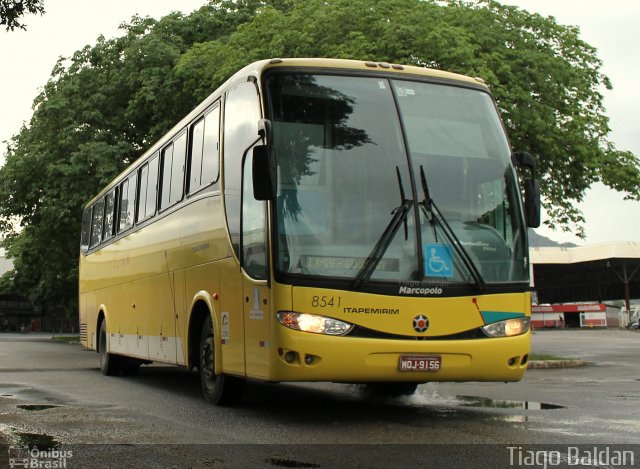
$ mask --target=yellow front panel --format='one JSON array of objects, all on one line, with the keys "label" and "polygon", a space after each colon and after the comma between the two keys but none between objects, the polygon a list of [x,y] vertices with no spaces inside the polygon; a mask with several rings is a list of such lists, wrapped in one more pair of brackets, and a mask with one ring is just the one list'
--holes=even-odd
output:
[{"label": "yellow front panel", "polygon": [[484,325],[481,311],[495,311],[517,313],[530,315],[529,308],[524,293],[444,298],[429,298],[388,296],[311,288],[293,287],[293,309],[297,312],[310,313],[339,319],[380,332],[410,336],[417,336],[413,328],[413,319],[418,315],[426,315],[429,319],[429,329],[420,336],[433,337],[449,335],[477,328]]},{"label": "yellow front panel", "polygon": [[[276,286],[282,302],[278,301],[275,310],[288,310],[337,318],[387,337],[383,338],[359,337],[335,337],[291,330],[273,320],[273,346],[269,379],[276,381],[334,381],[355,382],[390,381],[515,381],[521,379],[526,369],[527,356],[530,350],[530,334],[501,338],[456,338],[446,337],[477,329],[485,324],[481,312],[508,313],[530,316],[530,295],[523,293],[444,298],[398,297],[300,287]],[[398,370],[399,358],[405,355],[438,355],[441,360],[440,370],[431,372],[407,372]],[[429,328],[420,334],[414,330],[414,318],[418,315],[429,317]],[[297,359],[289,364],[284,356],[291,351]],[[290,306],[286,298],[290,290],[292,300]],[[313,357],[311,364],[304,361],[307,356]]]}]

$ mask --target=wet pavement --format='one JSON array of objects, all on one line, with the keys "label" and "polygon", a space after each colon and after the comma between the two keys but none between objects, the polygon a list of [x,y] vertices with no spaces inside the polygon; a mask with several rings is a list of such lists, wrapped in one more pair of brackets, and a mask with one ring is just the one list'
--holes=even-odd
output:
[{"label": "wet pavement", "polygon": [[[411,467],[425,456],[424,444],[439,454],[443,467],[457,467],[446,458],[467,457],[478,468],[486,455],[488,467],[497,467],[483,448],[490,448],[504,459],[508,445],[636,444],[640,437],[640,333],[615,330],[568,330],[535,332],[532,344],[533,352],[586,360],[587,366],[578,368],[529,370],[520,383],[431,383],[420,386],[415,396],[398,399],[373,398],[364,394],[359,386],[329,383],[281,384],[251,383],[239,408],[210,407],[201,397],[198,376],[181,369],[156,365],[142,368],[138,377],[104,377],[99,373],[97,355],[76,345],[51,342],[45,335],[0,334],[0,433],[13,445],[45,448],[76,448],[76,457],[68,467],[83,467],[110,453],[124,459],[110,459],[116,467],[232,467],[243,458],[253,458],[264,467],[361,467],[399,467]],[[453,451],[444,451],[450,443],[466,444]],[[350,461],[349,454],[359,456]],[[194,458],[195,463],[182,464]]]}]

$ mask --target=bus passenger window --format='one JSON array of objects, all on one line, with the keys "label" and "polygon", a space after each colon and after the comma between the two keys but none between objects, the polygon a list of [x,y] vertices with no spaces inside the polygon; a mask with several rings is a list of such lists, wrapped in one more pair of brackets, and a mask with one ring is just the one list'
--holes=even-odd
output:
[{"label": "bus passenger window", "polygon": [[173,157],[171,173],[171,187],[170,191],[169,204],[172,205],[176,203],[182,199],[184,186],[184,174],[186,151],[187,134],[185,132],[174,141]]},{"label": "bus passenger window", "polygon": [[93,208],[92,221],[91,226],[91,230],[90,247],[96,246],[100,243],[102,239],[102,235],[104,212],[104,198],[102,198],[97,202],[96,202]]},{"label": "bus passenger window", "polygon": [[217,181],[219,174],[219,107],[216,107],[213,111],[209,113],[192,127],[191,134],[191,139],[192,145],[190,163],[190,172],[188,193],[191,194],[208,185]]},{"label": "bus passenger window", "polygon": [[171,173],[173,154],[173,143],[165,148],[162,153],[162,182],[161,191],[160,210],[162,210],[169,206],[169,201],[171,182]]},{"label": "bus passenger window", "polygon": [[121,188],[120,208],[119,233],[128,229],[133,225],[135,207],[136,185],[136,175],[135,173],[122,183]]},{"label": "bus passenger window", "polygon": [[201,186],[202,160],[204,131],[205,123],[204,119],[202,119],[192,127],[191,134],[191,147],[190,170],[190,175],[188,191],[190,194],[198,190]]},{"label": "bus passenger window", "polygon": [[145,213],[147,192],[148,172],[148,164],[145,164],[139,171],[139,181],[137,205],[136,216],[136,221],[138,222],[145,219]]},{"label": "bus passenger window", "polygon": [[114,219],[115,221],[115,195],[116,191],[114,189],[108,193],[105,198],[105,216],[104,227],[103,242],[109,239],[115,234],[114,230],[115,226]]},{"label": "bus passenger window", "polygon": [[204,186],[217,181],[219,176],[219,134],[220,112],[218,107],[212,112],[205,117],[205,127],[201,183]]},{"label": "bus passenger window", "polygon": [[87,208],[83,213],[82,221],[81,240],[81,251],[87,251],[89,246],[89,242],[91,227],[91,208]]},{"label": "bus passenger window", "polygon": [[151,217],[156,214],[156,202],[158,195],[158,156],[157,152],[149,162],[149,179],[147,182],[147,195],[144,213],[146,218]]},{"label": "bus passenger window", "polygon": [[[140,201],[139,208],[138,218],[141,220],[150,218],[155,214],[156,208],[157,189],[158,169],[158,154],[156,153],[143,169],[146,170],[146,183],[144,193],[144,202]],[[143,190],[141,187],[140,191],[142,199]]]},{"label": "bus passenger window", "polygon": [[173,205],[182,199],[184,184],[184,168],[185,160],[187,135],[185,131],[181,136],[177,138],[174,142],[163,150],[162,167],[162,184],[160,210],[162,210]]}]

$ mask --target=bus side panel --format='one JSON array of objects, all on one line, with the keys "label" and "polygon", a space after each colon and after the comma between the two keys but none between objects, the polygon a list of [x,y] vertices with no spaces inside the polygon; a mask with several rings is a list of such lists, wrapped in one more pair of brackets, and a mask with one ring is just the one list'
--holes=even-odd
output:
[{"label": "bus side panel", "polygon": [[92,314],[89,313],[88,306],[88,294],[79,294],[79,305],[80,341],[82,346],[89,349],[95,349],[96,325],[97,315],[95,312],[95,298],[93,302],[94,306],[92,309]]},{"label": "bus side panel", "polygon": [[175,362],[179,365],[186,365],[186,358],[188,355],[186,352],[188,329],[187,324],[187,319],[185,299],[185,270],[183,269],[173,273],[173,282],[174,294],[173,299],[175,315],[175,332],[172,340],[175,351]]},{"label": "bus side panel", "polygon": [[272,340],[271,340],[269,292],[268,287],[254,282],[245,277],[243,280],[244,294],[245,299],[244,304],[244,316],[246,349],[246,366],[247,376],[253,378],[267,379],[268,377],[270,354]]},{"label": "bus side panel", "polygon": [[221,343],[222,357],[222,372],[245,376],[245,343],[243,305],[242,276],[238,262],[235,258],[231,257],[221,260],[220,265],[220,287],[221,293],[219,298],[221,330],[218,339]]},{"label": "bus side panel", "polygon": [[176,238],[167,248],[167,264],[172,276],[173,300],[176,322],[177,355],[179,364],[186,364],[188,331],[188,316],[187,305],[190,307],[198,292],[206,292],[209,296],[218,291],[218,266],[214,265],[216,261],[228,255],[228,245],[220,196],[214,192],[197,196],[190,203],[180,209],[175,216],[179,218],[173,224],[180,229],[173,229]]},{"label": "bus side panel", "polygon": [[[185,295],[187,308],[191,308],[204,295],[209,296],[205,301],[210,302],[213,310],[208,313],[217,315],[216,321],[219,325],[220,318],[219,305],[215,299],[216,295],[220,296],[219,274],[219,266],[217,262],[210,262],[205,264],[195,266],[185,270]],[[189,329],[188,325],[191,321],[192,310],[190,310],[183,331],[183,343],[184,347],[183,352],[187,358],[187,351],[190,345],[186,342]],[[200,337],[195,335],[191,339],[199,343]]]},{"label": "bus side panel", "polygon": [[83,258],[80,293],[87,295],[87,326],[89,335],[96,327],[97,317],[103,305],[109,340],[110,352],[123,355],[172,363],[176,362],[175,320],[172,285],[167,269],[164,247],[171,237],[163,227],[168,221],[168,217],[139,231],[130,234]]},{"label": "bus side panel", "polygon": [[109,350],[110,352],[123,355],[129,355],[135,351],[133,340],[136,334],[135,300],[136,296],[134,291],[140,288],[134,284],[119,284],[112,288],[99,290],[97,296],[98,304],[103,304],[107,307],[106,315]]},{"label": "bus side panel", "polygon": [[97,338],[98,333],[97,326],[98,311],[96,306],[95,293],[87,291],[87,283],[85,280],[87,268],[87,257],[82,253],[79,260],[79,315],[81,339],[85,336],[86,340],[81,340],[81,344],[88,349],[96,350]]},{"label": "bus side panel", "polygon": [[146,278],[138,282],[139,286],[136,293],[140,306],[139,319],[140,329],[144,331],[141,335],[148,339],[148,358],[153,361],[157,361],[169,363],[176,363],[175,319],[171,275],[167,273]]}]

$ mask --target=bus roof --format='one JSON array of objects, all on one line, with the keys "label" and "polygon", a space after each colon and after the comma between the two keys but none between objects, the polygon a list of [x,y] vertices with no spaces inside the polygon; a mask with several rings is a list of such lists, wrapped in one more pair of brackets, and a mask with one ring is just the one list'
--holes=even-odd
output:
[{"label": "bus roof", "polygon": [[320,70],[340,70],[352,72],[373,73],[388,73],[406,77],[415,76],[447,82],[457,82],[488,89],[481,78],[474,78],[463,75],[430,68],[381,62],[344,59],[320,58],[274,58],[254,62],[246,66],[235,73],[204,100],[193,110],[158,140],[138,158],[126,168],[85,205],[85,208],[89,206],[121,181],[129,174],[131,170],[149,156],[162,148],[167,141],[191,122],[222,95],[229,88],[238,82],[245,81],[248,76],[260,77],[264,73],[270,69],[279,68],[304,68]]},{"label": "bus roof", "polygon": [[480,84],[485,87],[484,80],[477,78],[472,78],[467,76],[435,69],[408,65],[393,64],[384,62],[366,61],[343,59],[313,58],[291,58],[281,59],[280,58],[257,62],[251,65],[259,71],[264,71],[267,69],[277,67],[302,67],[317,68],[340,69],[344,70],[368,72],[374,71],[381,72],[389,72],[401,75],[415,75],[432,78],[470,83],[476,85]]}]

